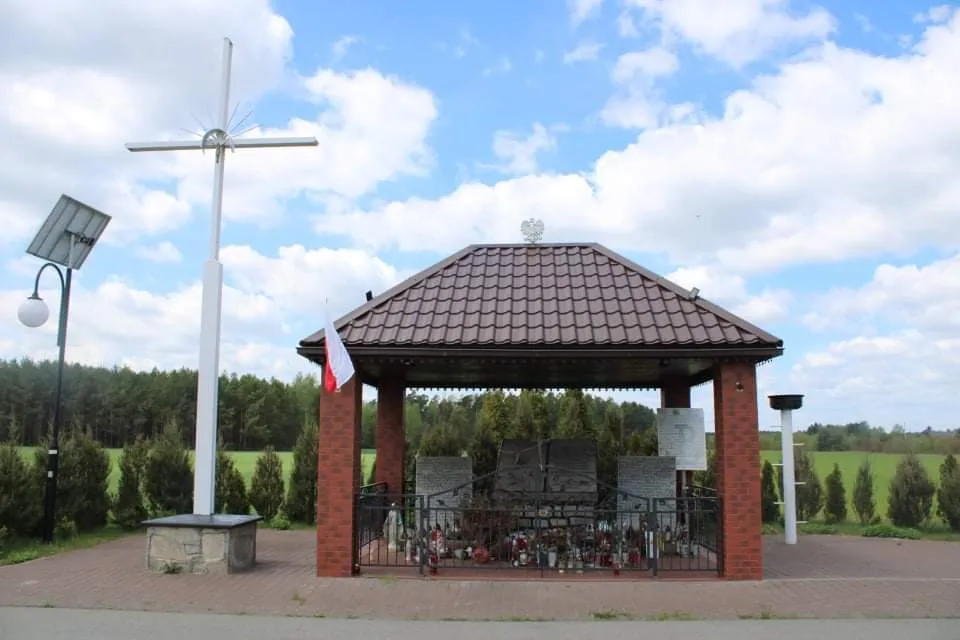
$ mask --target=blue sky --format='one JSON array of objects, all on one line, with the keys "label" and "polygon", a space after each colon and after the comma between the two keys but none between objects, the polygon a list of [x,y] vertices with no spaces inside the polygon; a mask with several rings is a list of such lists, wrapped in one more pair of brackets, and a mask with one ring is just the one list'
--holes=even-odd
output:
[{"label": "blue sky", "polygon": [[[956,427],[956,312],[960,287],[957,222],[960,195],[950,181],[960,167],[960,125],[952,124],[960,96],[943,81],[959,70],[960,23],[952,6],[915,2],[735,0],[725,12],[710,2],[645,0],[434,2],[201,1],[177,9],[152,1],[138,14],[119,3],[102,24],[87,24],[77,1],[55,0],[61,14],[76,17],[58,27],[26,3],[15,3],[15,19],[0,29],[1,97],[11,106],[0,129],[15,144],[0,156],[0,199],[9,236],[0,245],[0,288],[11,317],[38,266],[21,251],[61,190],[110,212],[116,220],[81,274],[69,357],[85,363],[139,367],[195,366],[198,280],[209,237],[210,158],[187,154],[145,158],[124,153],[126,141],[188,135],[179,129],[213,125],[222,35],[236,42],[234,100],[261,128],[320,137],[321,150],[242,151],[229,157],[223,241],[225,277],[224,367],[287,378],[310,367],[292,353],[297,341],[335,315],[470,242],[519,242],[519,220],[533,215],[546,221],[545,241],[598,241],[742,314],[785,340],[786,356],[761,371],[762,392],[807,392],[809,419]],[[0,325],[0,354],[9,357],[52,354],[49,331],[28,333],[14,321]],[[709,408],[708,390],[698,390],[697,402]]]}]

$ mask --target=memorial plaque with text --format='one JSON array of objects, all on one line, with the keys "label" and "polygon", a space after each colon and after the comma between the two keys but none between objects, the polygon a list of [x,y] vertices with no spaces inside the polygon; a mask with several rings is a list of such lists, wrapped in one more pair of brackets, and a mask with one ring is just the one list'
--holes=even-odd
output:
[{"label": "memorial plaque with text", "polygon": [[705,470],[707,466],[704,414],[703,409],[695,408],[669,408],[657,410],[658,451],[660,456],[675,457],[677,470]]}]

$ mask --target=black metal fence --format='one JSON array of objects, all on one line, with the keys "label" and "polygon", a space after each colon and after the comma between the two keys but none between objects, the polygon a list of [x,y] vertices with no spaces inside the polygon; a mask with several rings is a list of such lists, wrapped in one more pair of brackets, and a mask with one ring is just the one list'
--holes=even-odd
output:
[{"label": "black metal fence", "polygon": [[356,498],[357,508],[357,541],[361,547],[368,544],[381,535],[383,520],[390,504],[387,500],[386,491],[387,487],[386,483],[381,482],[363,486]]},{"label": "black metal fence", "polygon": [[683,505],[685,511],[689,514],[690,526],[697,543],[715,553],[719,554],[722,544],[721,536],[722,532],[721,521],[721,502],[715,489],[694,485],[686,490],[684,497],[687,501]]},{"label": "black metal fence", "polygon": [[502,570],[523,571],[540,576],[608,571],[616,576],[623,572],[720,572],[720,501],[716,496],[692,487],[682,497],[649,499],[619,492],[615,499],[596,505],[562,504],[532,495],[519,500],[497,502],[482,494],[422,496],[405,494],[387,495],[385,488],[363,491],[357,497],[358,546],[357,555],[359,568],[394,568],[432,574],[450,570]]},{"label": "black metal fence", "polygon": [[721,502],[715,495],[705,495],[695,491],[689,491],[679,498],[658,498],[653,500],[652,510],[661,544],[657,571],[714,571],[722,574],[721,541]]},{"label": "black metal fence", "polygon": [[388,494],[384,489],[359,494],[356,499],[356,519],[359,533],[356,551],[357,564],[361,571],[366,567],[420,568],[419,559],[425,556],[421,548],[425,539],[425,532],[421,532],[416,525],[424,510],[425,499],[421,496],[409,494]]}]

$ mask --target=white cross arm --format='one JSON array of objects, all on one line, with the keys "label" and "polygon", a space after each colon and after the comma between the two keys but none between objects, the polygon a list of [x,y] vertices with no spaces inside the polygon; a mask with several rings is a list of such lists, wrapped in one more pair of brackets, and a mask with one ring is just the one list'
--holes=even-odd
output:
[{"label": "white cross arm", "polygon": [[[307,147],[318,146],[317,138],[310,137],[289,137],[287,138],[242,138],[232,139],[228,146],[239,149],[246,148],[258,148]],[[126,143],[126,148],[132,152],[161,151],[176,151],[199,150],[206,148],[215,148],[215,144],[204,147],[202,140],[193,141],[143,142]]]}]

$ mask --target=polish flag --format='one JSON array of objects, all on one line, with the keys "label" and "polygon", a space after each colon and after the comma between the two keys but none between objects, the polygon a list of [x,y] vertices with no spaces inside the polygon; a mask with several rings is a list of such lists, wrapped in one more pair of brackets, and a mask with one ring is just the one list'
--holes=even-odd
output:
[{"label": "polish flag", "polygon": [[329,392],[339,391],[342,386],[356,373],[352,361],[331,320],[328,320],[324,331],[326,360],[324,365],[323,382],[325,389]]}]

